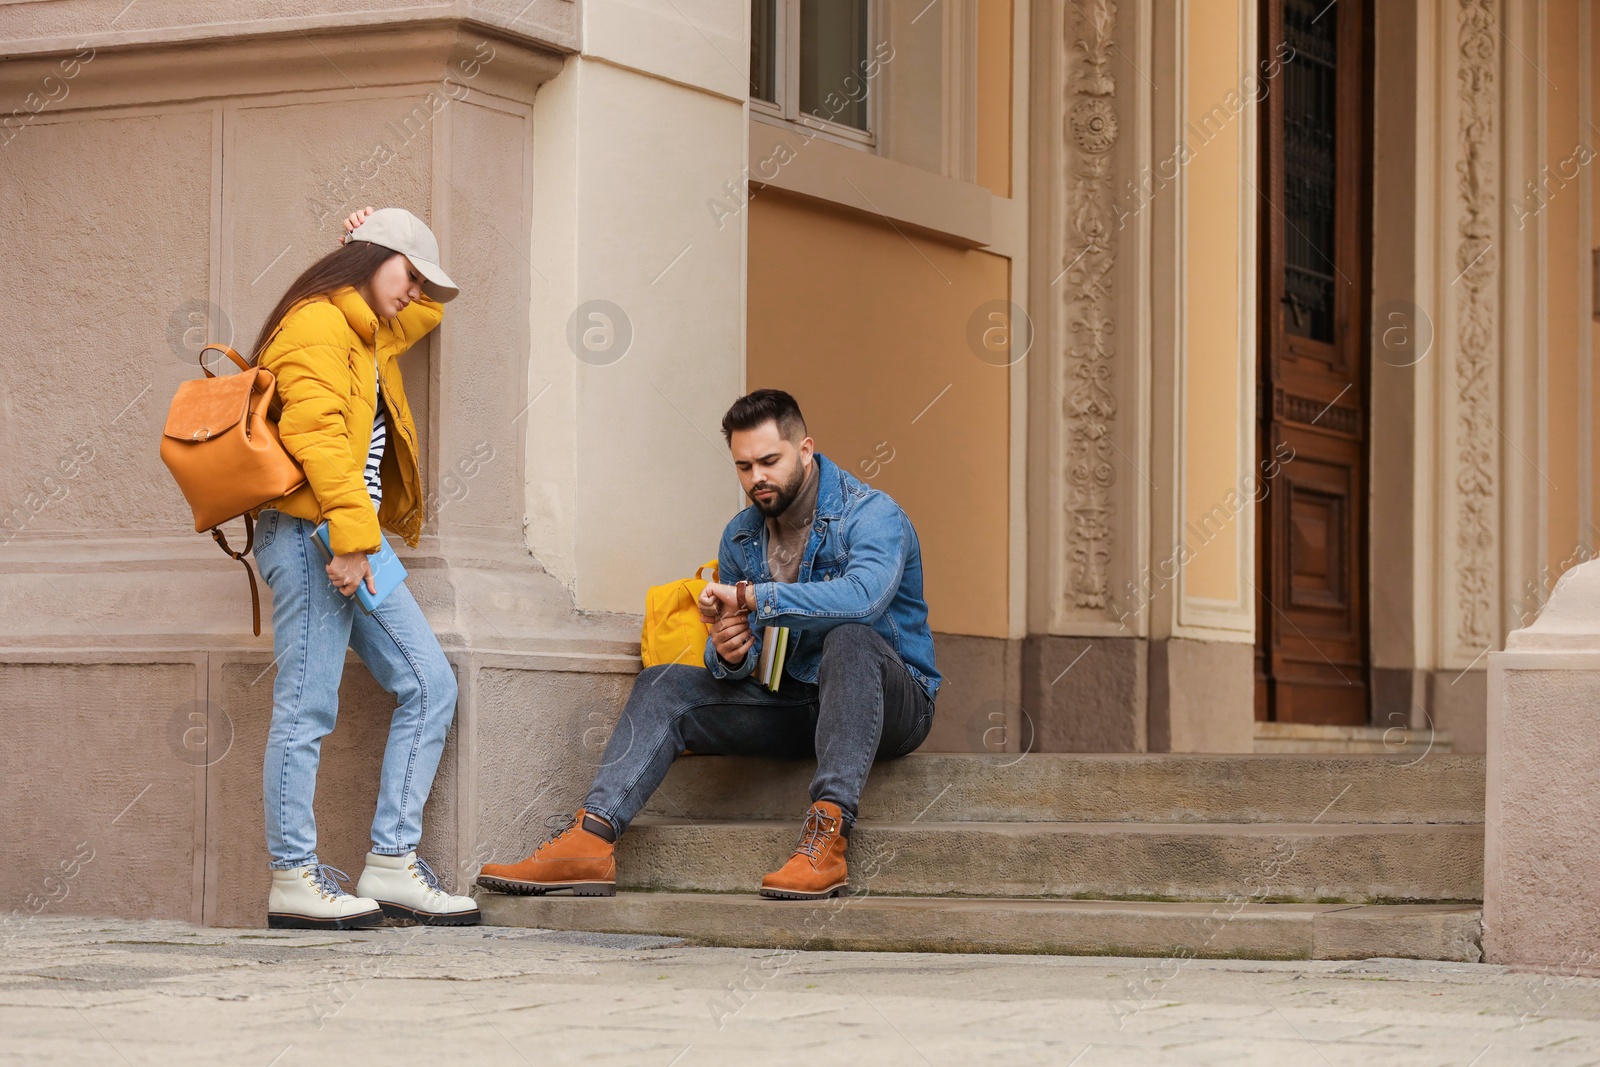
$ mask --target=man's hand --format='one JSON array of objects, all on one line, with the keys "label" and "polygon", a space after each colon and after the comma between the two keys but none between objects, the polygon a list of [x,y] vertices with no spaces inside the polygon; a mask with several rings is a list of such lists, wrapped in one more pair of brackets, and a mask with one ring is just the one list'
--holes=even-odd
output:
[{"label": "man's hand", "polygon": [[737,666],[742,663],[754,640],[754,635],[748,623],[747,614],[730,612],[714,623],[711,636],[717,655],[727,664]]},{"label": "man's hand", "polygon": [[717,621],[732,613],[743,613],[746,609],[736,602],[736,586],[719,583],[708,583],[698,598],[697,603],[703,621],[709,624]]},{"label": "man's hand", "polygon": [[340,593],[348,597],[354,594],[360,584],[365,583],[370,594],[377,593],[367,554],[360,552],[354,552],[336,556],[327,564],[326,571],[329,580]]}]

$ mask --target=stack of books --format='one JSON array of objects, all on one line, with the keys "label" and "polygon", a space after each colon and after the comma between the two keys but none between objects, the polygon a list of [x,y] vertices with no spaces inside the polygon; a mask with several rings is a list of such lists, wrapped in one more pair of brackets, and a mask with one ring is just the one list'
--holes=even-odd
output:
[{"label": "stack of books", "polygon": [[763,630],[763,645],[758,664],[756,678],[772,692],[777,692],[782,677],[785,660],[789,645],[790,627],[765,626]]}]

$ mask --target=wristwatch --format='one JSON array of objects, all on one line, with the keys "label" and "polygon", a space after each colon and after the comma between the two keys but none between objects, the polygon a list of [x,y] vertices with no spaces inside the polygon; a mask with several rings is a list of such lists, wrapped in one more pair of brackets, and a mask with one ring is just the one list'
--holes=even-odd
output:
[{"label": "wristwatch", "polygon": [[745,607],[745,589],[753,584],[746,580],[741,580],[735,585],[736,599],[736,605],[742,610],[751,610]]}]

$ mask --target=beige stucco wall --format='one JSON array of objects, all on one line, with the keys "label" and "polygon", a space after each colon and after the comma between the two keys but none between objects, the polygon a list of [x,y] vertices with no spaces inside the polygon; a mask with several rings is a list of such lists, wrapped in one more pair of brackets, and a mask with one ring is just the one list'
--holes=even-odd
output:
[{"label": "beige stucco wall", "polygon": [[1597,341],[1592,250],[1600,246],[1596,215],[1600,136],[1595,133],[1597,29],[1593,6],[1576,0],[1559,0],[1536,8],[1508,7],[1507,22],[1536,41],[1539,70],[1514,65],[1509,94],[1510,106],[1528,117],[1507,122],[1511,152],[1506,174],[1509,251],[1525,256],[1512,277],[1518,288],[1505,306],[1508,323],[1527,326],[1507,349],[1506,375],[1509,412],[1504,417],[1507,550],[1504,573],[1506,630],[1527,624],[1539,613],[1560,576],[1594,555],[1600,539],[1595,523],[1597,461],[1595,431],[1597,403],[1593,356]]},{"label": "beige stucco wall", "polygon": [[976,82],[977,140],[976,181],[998,196],[1011,197],[1012,129],[1012,83],[1013,3],[1009,0],[981,0],[977,5],[977,75]]},{"label": "beige stucco wall", "polygon": [[[5,541],[12,555],[26,541],[94,530],[171,531],[193,526],[181,497],[153,455],[168,398],[187,372],[163,343],[173,309],[208,294],[212,171],[218,148],[212,111],[181,108],[133,115],[94,112],[73,121],[36,122],[3,149],[0,172],[16,199],[8,216],[7,254],[0,257],[0,284],[21,295],[0,345],[0,442],[8,459],[0,476]],[[81,389],[85,368],[117,366],[118,389]],[[42,583],[32,591],[44,598],[33,624],[64,614]],[[17,604],[7,619],[10,628],[30,621]],[[103,617],[108,607],[84,605],[91,617]],[[159,610],[159,598],[152,589],[143,604]],[[130,441],[149,442],[147,450],[129,448]]]},{"label": "beige stucco wall", "polygon": [[1434,196],[1418,131],[1430,122],[1417,103],[1429,97],[1418,70],[1420,29],[1414,0],[1376,8],[1374,94],[1392,105],[1374,110],[1373,166],[1387,177],[1374,188],[1372,302],[1375,309],[1368,430],[1370,455],[1385,457],[1386,462],[1369,466],[1370,508],[1368,537],[1391,550],[1369,555],[1369,650],[1373,669],[1376,721],[1387,725],[1412,721],[1414,705],[1427,708],[1425,680],[1417,668],[1431,665],[1432,632],[1420,609],[1429,601],[1431,514],[1423,488],[1432,462],[1425,419],[1420,418],[1439,345],[1425,357],[1417,356],[1418,347],[1434,336],[1432,317],[1413,310],[1422,299],[1425,242],[1416,231],[1419,203]]},{"label": "beige stucco wall", "polygon": [[[719,221],[705,205],[743,171],[746,151],[743,105],[653,77],[638,77],[609,63],[574,60],[562,80],[541,90],[534,114],[542,132],[534,147],[535,195],[569,208],[535,212],[532,256],[533,351],[528,370],[529,432],[528,544],[584,610],[642,613],[645,587],[683,577],[714,554],[724,523],[743,504],[718,427],[722,414],[741,391],[744,214]],[[633,339],[623,347],[579,359],[568,341],[575,315],[594,328],[596,301],[609,302],[604,312],[620,347],[624,329]]]},{"label": "beige stucco wall", "polygon": [[[198,774],[180,744],[193,712],[204,714],[205,659],[186,654],[140,655],[107,656],[94,666],[41,653],[0,662],[0,707],[6,727],[0,741],[0,811],[5,812],[5,843],[11,858],[0,872],[0,913],[10,922],[60,913],[170,917],[198,921],[205,806]],[[259,767],[255,793],[260,795]]]},{"label": "beige stucco wall", "polygon": [[[1581,227],[1585,207],[1581,175],[1592,166],[1579,163],[1600,150],[1600,143],[1583,123],[1580,84],[1581,39],[1578,0],[1557,0],[1546,7],[1545,72],[1556,89],[1547,93],[1543,150],[1536,160],[1545,175],[1536,198],[1513,197],[1512,204],[1519,228],[1534,221],[1544,229],[1546,301],[1543,309],[1546,357],[1544,406],[1545,455],[1542,463],[1547,513],[1542,560],[1554,575],[1571,565],[1574,551],[1595,536],[1583,528],[1580,443],[1581,423],[1590,402],[1580,389],[1579,334],[1589,328],[1584,262],[1588,252]],[[1523,476],[1539,478],[1538,469],[1523,469]],[[1573,155],[1583,145],[1584,155]]]},{"label": "beige stucco wall", "polygon": [[931,625],[936,632],[1007,637],[1008,455],[1008,369],[980,359],[968,343],[969,322],[985,302],[1008,299],[1007,259],[959,247],[769,189],[759,193],[750,204],[748,387],[781,387],[797,395],[819,449],[846,469],[892,495],[911,516],[921,538]]},{"label": "beige stucco wall", "polygon": [[[1600,56],[1600,18],[1595,18],[1593,9],[1589,7],[1587,17],[1584,37],[1588,50],[1590,75],[1587,90],[1587,118],[1592,122],[1600,113],[1600,77],[1594,77],[1594,56]],[[1591,418],[1587,446],[1588,471],[1585,481],[1590,513],[1584,517],[1587,524],[1595,521],[1595,505],[1600,499],[1600,435],[1593,431],[1594,422]],[[1587,226],[1589,249],[1600,248],[1600,212],[1593,205],[1600,202],[1600,168],[1591,164],[1587,174],[1586,189],[1591,206],[1587,214]],[[1598,305],[1587,309],[1589,314],[1582,331],[1591,365],[1594,353],[1600,350],[1600,320],[1595,315],[1600,309]],[[1583,391],[1591,411],[1600,411],[1600,376],[1591,373]],[[1600,152],[1600,137],[1588,143]],[[1591,284],[1589,288],[1592,300],[1593,264],[1591,259]]]},{"label": "beige stucco wall", "polygon": [[[1183,522],[1199,525],[1213,507],[1238,491],[1241,476],[1253,462],[1252,434],[1240,430],[1253,419],[1254,411],[1243,403],[1254,360],[1254,330],[1243,317],[1255,276],[1242,210],[1242,184],[1251,177],[1245,173],[1244,122],[1224,101],[1238,95],[1241,77],[1252,65],[1240,63],[1241,51],[1253,53],[1254,45],[1241,41],[1247,27],[1241,4],[1208,4],[1187,20],[1186,140],[1195,153],[1184,169],[1185,275],[1181,313],[1184,323]],[[1230,605],[1241,601],[1240,546],[1251,542],[1250,508],[1245,509],[1203,548],[1198,546],[1184,570],[1182,585],[1184,596]]]},{"label": "beige stucco wall", "polygon": [[[1579,22],[1589,65],[1590,77],[1586,92],[1584,116],[1591,124],[1600,113],[1600,77],[1594,77],[1594,61],[1600,54],[1600,19],[1595,18],[1594,7],[1581,10]],[[1600,201],[1600,169],[1590,163],[1583,192],[1590,201],[1586,228],[1590,248],[1600,248],[1600,212],[1594,209]],[[1579,335],[1587,345],[1581,349],[1592,367],[1595,352],[1600,352],[1600,318],[1595,317],[1595,312],[1600,312],[1600,305],[1591,308]],[[1595,523],[1595,504],[1600,501],[1600,455],[1595,462],[1590,462],[1586,488],[1589,507],[1586,523]],[[1600,374],[1590,373],[1584,394],[1590,413],[1600,410]],[[1589,416],[1589,448],[1600,454],[1600,440],[1595,440],[1594,416]],[[1590,260],[1590,300],[1594,289],[1594,261]],[[1600,151],[1600,138],[1589,140],[1589,146]],[[1590,125],[1589,132],[1594,139],[1594,129]]]}]

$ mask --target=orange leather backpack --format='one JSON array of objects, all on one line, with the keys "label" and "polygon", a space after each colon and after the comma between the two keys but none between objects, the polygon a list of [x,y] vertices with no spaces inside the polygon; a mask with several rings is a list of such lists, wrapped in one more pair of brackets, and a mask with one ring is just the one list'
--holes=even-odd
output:
[{"label": "orange leather backpack", "polygon": [[[277,389],[273,373],[250,364],[229,346],[209,343],[198,353],[205,378],[182,383],[171,404],[160,445],[160,454],[194,513],[196,533],[209,531],[222,550],[245,567],[250,584],[254,634],[260,635],[259,595],[255,575],[246,557],[253,549],[253,523],[248,512],[293,490],[305,482],[304,472],[281,444],[276,424],[268,416]],[[240,367],[240,373],[218,377],[204,363],[206,351],[221,351]],[[246,542],[242,550],[233,550],[219,526],[242,515],[245,519]]]}]

